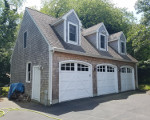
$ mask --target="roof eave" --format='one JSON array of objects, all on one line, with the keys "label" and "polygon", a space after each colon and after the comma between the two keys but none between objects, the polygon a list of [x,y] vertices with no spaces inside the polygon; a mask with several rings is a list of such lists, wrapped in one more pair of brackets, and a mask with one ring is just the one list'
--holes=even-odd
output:
[{"label": "roof eave", "polygon": [[120,61],[132,63],[137,63],[138,61],[135,62],[135,61],[122,60],[122,59],[111,58],[103,56],[95,55],[81,52],[78,51],[66,50],[54,47],[53,50],[54,53],[55,51],[58,52],[67,53],[72,54],[85,56],[97,58],[109,59],[110,60]]}]

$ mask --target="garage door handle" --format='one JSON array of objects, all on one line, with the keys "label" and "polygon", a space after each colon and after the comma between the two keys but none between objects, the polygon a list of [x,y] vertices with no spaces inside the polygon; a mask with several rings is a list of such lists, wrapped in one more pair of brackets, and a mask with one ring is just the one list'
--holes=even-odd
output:
[{"label": "garage door handle", "polygon": [[89,74],[89,77],[91,77],[91,74]]}]

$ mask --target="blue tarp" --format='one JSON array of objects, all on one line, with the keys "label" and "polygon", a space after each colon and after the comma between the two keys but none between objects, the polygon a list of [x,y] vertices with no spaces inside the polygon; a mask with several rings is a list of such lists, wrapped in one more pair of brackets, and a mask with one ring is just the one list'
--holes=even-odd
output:
[{"label": "blue tarp", "polygon": [[10,99],[14,92],[17,92],[24,93],[24,85],[21,83],[15,83],[11,84],[8,94],[8,98]]}]

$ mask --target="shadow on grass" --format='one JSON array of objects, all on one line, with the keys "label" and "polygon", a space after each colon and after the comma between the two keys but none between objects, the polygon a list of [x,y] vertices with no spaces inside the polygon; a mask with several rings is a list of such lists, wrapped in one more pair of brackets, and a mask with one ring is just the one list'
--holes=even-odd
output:
[{"label": "shadow on grass", "polygon": [[53,105],[49,106],[45,106],[34,102],[26,103],[20,102],[16,102],[20,107],[32,110],[34,110],[47,113],[55,115],[58,115],[56,116],[64,114],[71,112],[81,111],[88,110],[92,110],[96,107],[102,103],[103,103],[115,100],[120,100],[127,99],[129,96],[137,94],[145,94],[145,91],[141,91],[137,90],[135,91],[125,92],[123,93],[107,95],[103,96],[99,96],[90,98],[87,98],[76,100],[60,103]]}]

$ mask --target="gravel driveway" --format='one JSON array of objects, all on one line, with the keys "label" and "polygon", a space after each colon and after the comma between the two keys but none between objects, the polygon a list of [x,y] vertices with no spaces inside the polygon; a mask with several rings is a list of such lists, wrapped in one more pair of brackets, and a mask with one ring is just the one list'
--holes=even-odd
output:
[{"label": "gravel driveway", "polygon": [[[58,104],[50,106],[46,106],[31,102],[29,103],[16,102],[8,101],[7,98],[0,99],[0,108],[8,108],[12,107],[19,108],[24,108],[32,110],[35,110],[49,115],[53,117],[59,118],[63,120],[150,120],[150,97],[149,93],[136,91],[132,91],[128,92],[122,93],[112,95],[102,96],[77,100],[72,101]],[[3,120],[28,120],[26,119],[35,120],[55,120],[53,119],[47,118],[44,116],[39,115],[41,114],[34,113],[27,111],[11,111],[5,116],[0,119]]]}]

